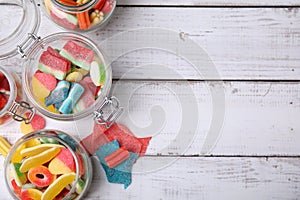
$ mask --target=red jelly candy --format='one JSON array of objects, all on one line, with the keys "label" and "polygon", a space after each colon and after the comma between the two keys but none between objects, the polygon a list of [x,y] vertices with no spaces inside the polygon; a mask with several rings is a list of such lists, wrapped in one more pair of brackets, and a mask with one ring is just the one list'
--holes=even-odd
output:
[{"label": "red jelly candy", "polygon": [[1,93],[0,94],[0,110],[2,110],[7,103],[8,102],[8,98],[7,95],[5,95]]},{"label": "red jelly candy", "polygon": [[0,90],[3,90],[10,91],[9,83],[7,79],[4,75],[5,74],[0,73]]},{"label": "red jelly candy", "polygon": [[106,0],[99,0],[94,6],[93,8],[98,10],[102,10],[102,9],[105,4]]}]

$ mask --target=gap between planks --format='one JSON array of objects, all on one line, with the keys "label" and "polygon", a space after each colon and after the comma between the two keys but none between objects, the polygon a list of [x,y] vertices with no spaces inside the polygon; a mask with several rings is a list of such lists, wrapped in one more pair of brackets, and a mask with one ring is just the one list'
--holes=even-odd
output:
[{"label": "gap between planks", "polygon": [[270,1],[264,0],[252,0],[248,1],[238,0],[225,0],[227,1],[219,0],[187,0],[183,1],[177,0],[163,0],[165,1],[157,0],[148,1],[146,0],[119,0],[121,1],[117,1],[117,5],[122,6],[150,6],[148,7],[155,6],[182,6],[180,7],[187,6],[193,7],[202,6],[209,6],[228,7],[237,6],[241,7],[246,6],[254,6],[258,7],[265,6],[276,6],[280,7],[287,6],[300,6],[300,5],[299,1],[295,0],[274,0]]}]

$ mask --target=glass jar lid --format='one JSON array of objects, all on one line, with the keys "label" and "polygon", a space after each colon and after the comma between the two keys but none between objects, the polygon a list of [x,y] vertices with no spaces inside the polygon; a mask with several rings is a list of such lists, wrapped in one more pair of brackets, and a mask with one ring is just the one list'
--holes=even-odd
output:
[{"label": "glass jar lid", "polygon": [[27,40],[30,40],[31,34],[35,35],[39,27],[40,21],[40,14],[37,6],[35,0],[0,0],[0,10],[1,8],[0,17],[0,59],[3,59],[14,56],[19,52],[19,47],[25,48],[29,45]]}]

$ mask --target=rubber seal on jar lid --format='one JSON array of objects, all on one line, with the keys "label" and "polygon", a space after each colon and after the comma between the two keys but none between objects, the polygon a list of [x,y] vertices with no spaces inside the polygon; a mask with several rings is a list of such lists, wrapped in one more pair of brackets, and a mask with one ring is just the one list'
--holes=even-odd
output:
[{"label": "rubber seal on jar lid", "polygon": [[12,1],[0,1],[0,10],[1,8],[0,17],[0,37],[1,35],[0,42],[0,60],[14,56],[19,53],[18,50],[18,45],[24,46],[25,43],[28,44],[26,41],[28,41],[28,34],[36,34],[38,30],[40,23],[40,15],[37,4],[34,0],[14,0]]}]

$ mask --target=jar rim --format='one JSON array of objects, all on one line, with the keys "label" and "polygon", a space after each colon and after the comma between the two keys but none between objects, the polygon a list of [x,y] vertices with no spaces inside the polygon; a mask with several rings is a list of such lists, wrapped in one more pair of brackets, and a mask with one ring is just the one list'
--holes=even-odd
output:
[{"label": "jar rim", "polygon": [[18,46],[22,46],[25,45],[28,39],[28,33],[35,34],[36,34],[39,28],[41,19],[37,4],[36,5],[36,0],[20,0],[20,4],[16,3],[10,3],[0,4],[0,5],[21,7],[22,9],[22,14],[20,23],[17,25],[14,31],[4,38],[0,40],[0,60],[12,57],[18,54]]},{"label": "jar rim", "polygon": [[[40,40],[40,42],[35,45],[29,53],[23,65],[23,69],[22,78],[25,93],[29,100],[39,112],[53,119],[65,121],[70,121],[84,118],[92,114],[101,104],[104,101],[110,90],[112,82],[112,71],[110,63],[107,57],[101,49],[92,41],[86,37],[77,33],[69,32],[62,32],[58,33],[54,33]],[[50,43],[59,39],[64,38],[68,38],[79,39],[85,42],[96,51],[96,55],[100,56],[101,61],[102,60],[105,67],[106,75],[104,86],[102,91],[94,103],[87,108],[80,112],[71,114],[59,114],[48,111],[48,110],[40,105],[35,99],[34,95],[31,90],[30,84],[28,80],[30,79],[28,70],[33,66],[28,65],[27,62],[34,58],[34,50],[42,46]]]},{"label": "jar rim", "polygon": [[52,1],[54,5],[63,10],[69,12],[74,12],[74,13],[87,11],[88,10],[94,6],[99,0],[90,0],[83,4],[79,4],[75,6],[67,5],[66,5],[62,3],[58,0],[50,0]]},{"label": "jar rim", "polygon": [[8,101],[4,107],[0,111],[0,117],[5,116],[3,115],[7,114],[9,108],[11,107],[15,100],[17,95],[17,88],[14,80],[11,74],[7,71],[1,66],[0,67],[0,73],[3,73],[6,78],[7,78],[9,85],[10,89],[10,93]]},{"label": "jar rim", "polygon": [[[50,3],[54,5],[51,6],[54,6],[64,12],[68,12],[69,13],[74,14],[82,12],[87,11],[92,8],[93,8],[93,6],[97,4],[99,0],[91,0],[88,2],[84,4],[76,6],[71,6],[65,5],[61,3],[57,0],[43,0],[46,1],[50,1]],[[103,20],[98,24],[86,30],[76,30],[76,31],[85,33],[87,32],[91,32],[101,29],[107,25],[116,9],[117,0],[113,0],[113,6],[110,12],[106,14]],[[50,15],[47,11],[47,7],[44,2],[42,5],[44,9],[45,11],[46,9],[46,15],[49,19],[60,27],[68,31],[70,31],[70,29],[67,28],[63,26],[56,21],[52,19]],[[71,31],[75,31],[73,30],[71,30]]]}]

